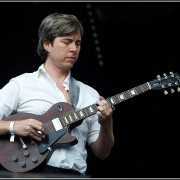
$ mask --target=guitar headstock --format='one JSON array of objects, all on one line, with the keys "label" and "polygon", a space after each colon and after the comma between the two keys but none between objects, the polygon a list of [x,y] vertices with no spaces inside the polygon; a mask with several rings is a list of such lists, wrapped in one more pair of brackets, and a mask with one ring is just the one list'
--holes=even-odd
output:
[{"label": "guitar headstock", "polygon": [[167,95],[168,93],[167,89],[170,89],[171,94],[172,93],[176,92],[175,91],[173,87],[177,87],[177,91],[180,92],[180,87],[178,87],[180,84],[180,75],[177,73],[170,72],[169,75],[167,75],[164,73],[162,77],[159,75],[156,77],[158,78],[149,82],[151,87],[151,89],[159,90],[163,90],[164,88],[164,94]]}]

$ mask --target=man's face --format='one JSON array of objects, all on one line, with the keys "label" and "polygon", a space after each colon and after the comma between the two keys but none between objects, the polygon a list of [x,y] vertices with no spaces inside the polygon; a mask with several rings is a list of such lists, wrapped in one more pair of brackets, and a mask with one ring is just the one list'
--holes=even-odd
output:
[{"label": "man's face", "polygon": [[61,69],[67,70],[73,67],[73,66],[77,60],[77,59],[79,55],[81,44],[81,37],[80,33],[76,33],[78,34],[68,36],[60,37],[56,37],[53,42],[54,43],[49,43],[49,42],[44,44],[44,47],[48,53],[48,55],[47,60],[50,61],[57,67]]}]

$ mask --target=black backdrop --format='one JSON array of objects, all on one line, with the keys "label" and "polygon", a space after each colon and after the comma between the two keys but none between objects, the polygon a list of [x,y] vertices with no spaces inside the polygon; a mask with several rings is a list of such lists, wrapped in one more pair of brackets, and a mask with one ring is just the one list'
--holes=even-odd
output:
[{"label": "black backdrop", "polygon": [[[171,71],[175,72],[179,72],[180,26],[179,28],[180,12],[180,2],[51,2],[0,2],[0,50],[1,54],[0,77],[0,87],[2,87],[13,77],[22,73],[35,71],[41,63],[36,53],[37,37],[37,29],[42,19],[47,15],[54,12],[75,14],[82,21],[85,31],[83,39],[81,53],[78,61],[73,70],[74,77],[90,85],[99,91],[102,96],[109,97],[130,89],[151,80],[155,79],[158,74],[162,75]],[[117,105],[114,114],[114,123],[115,145],[110,156],[105,161],[100,161],[89,151],[87,172],[93,177],[130,178],[176,178],[180,177],[179,166],[180,154],[179,141],[180,137],[179,124],[179,96],[178,92],[165,96],[162,91],[149,91],[145,93]]]}]

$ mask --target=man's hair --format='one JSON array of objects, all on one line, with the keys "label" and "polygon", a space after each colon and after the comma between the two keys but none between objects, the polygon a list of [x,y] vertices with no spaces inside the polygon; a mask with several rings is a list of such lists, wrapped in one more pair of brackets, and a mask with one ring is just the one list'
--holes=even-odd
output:
[{"label": "man's hair", "polygon": [[81,38],[83,35],[83,28],[81,23],[76,16],[69,14],[60,14],[56,12],[56,13],[51,14],[44,18],[39,27],[38,32],[39,42],[38,40],[37,52],[40,57],[42,60],[46,60],[47,56],[47,52],[43,47],[43,42],[46,41],[53,43],[54,39],[59,36],[64,37],[62,36],[73,35],[79,32],[80,32]]}]

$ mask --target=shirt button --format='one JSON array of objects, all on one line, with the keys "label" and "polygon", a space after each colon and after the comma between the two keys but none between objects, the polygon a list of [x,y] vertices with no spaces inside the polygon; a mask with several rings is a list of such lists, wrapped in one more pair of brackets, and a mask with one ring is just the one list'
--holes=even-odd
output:
[{"label": "shirt button", "polygon": [[62,164],[65,163],[65,160],[62,160],[61,162]]}]

